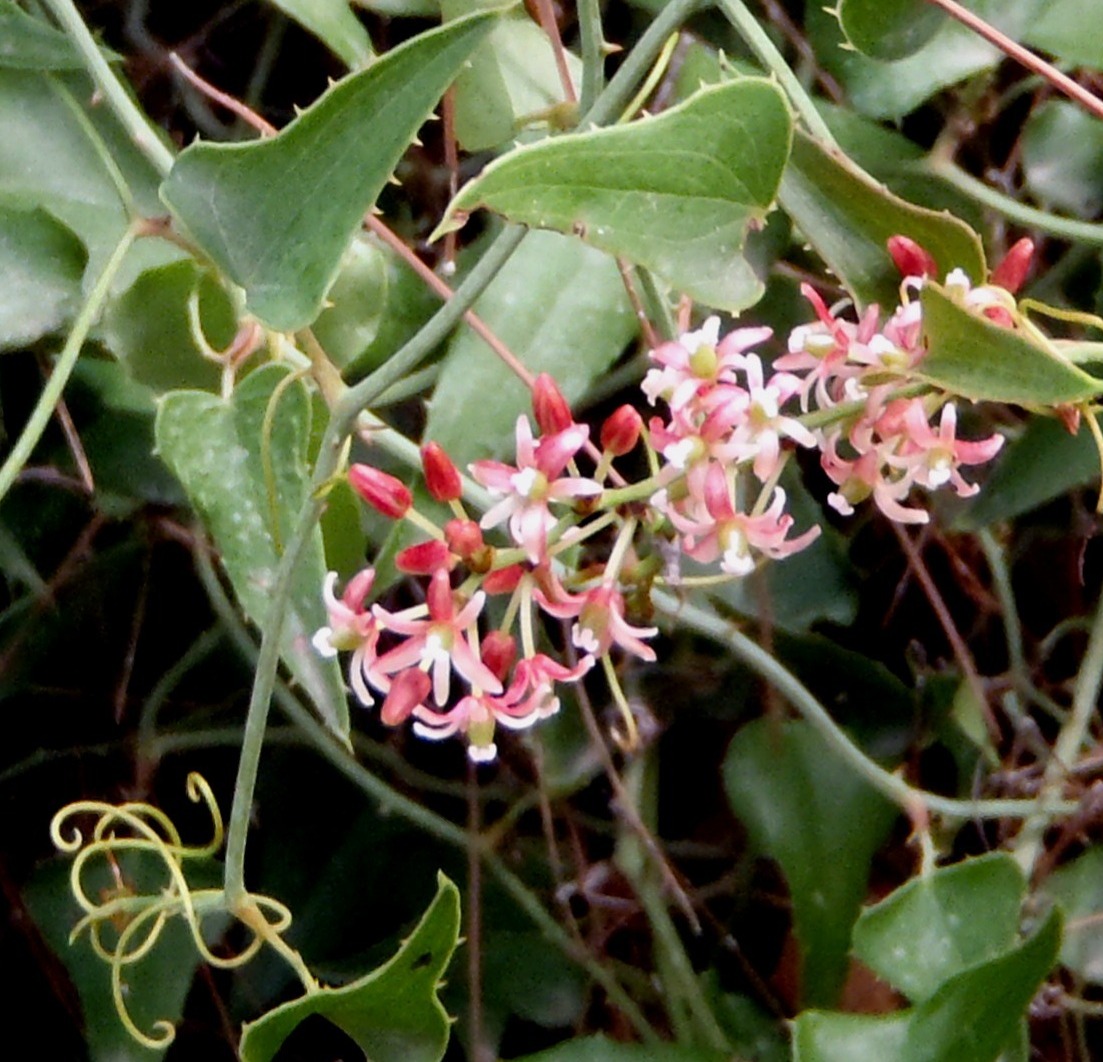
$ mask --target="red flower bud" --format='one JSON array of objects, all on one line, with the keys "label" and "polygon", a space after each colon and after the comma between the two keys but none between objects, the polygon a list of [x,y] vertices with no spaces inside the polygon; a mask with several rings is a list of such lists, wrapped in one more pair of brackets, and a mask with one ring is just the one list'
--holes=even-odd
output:
[{"label": "red flower bud", "polygon": [[381,719],[387,726],[395,726],[404,722],[418,705],[422,703],[431,691],[431,680],[427,674],[416,668],[409,668],[395,675],[381,708]]},{"label": "red flower bud", "polygon": [[532,394],[534,415],[541,432],[546,435],[556,434],[569,428],[574,422],[568,403],[552,377],[546,373],[541,373],[535,378]]},{"label": "red flower bud", "polygon": [[600,440],[603,450],[609,451],[615,456],[625,455],[635,448],[643,426],[640,414],[633,406],[626,404],[618,408],[605,420],[600,433]]},{"label": "red flower bud", "polygon": [[427,487],[432,497],[439,502],[447,502],[459,499],[462,494],[461,477],[456,467],[442,447],[434,442],[429,442],[421,448],[422,466]]},{"label": "red flower bud", "polygon": [[455,557],[444,542],[437,540],[430,540],[403,549],[395,558],[395,565],[399,570],[408,574],[421,575],[430,575],[439,569],[451,570],[455,563]]},{"label": "red flower bud", "polygon": [[510,565],[510,566],[490,572],[486,576],[482,584],[482,589],[489,595],[510,593],[515,589],[524,573],[524,569],[519,565]]},{"label": "red flower bud", "polygon": [[889,253],[902,276],[906,277],[915,276],[933,277],[938,275],[937,263],[927,250],[910,238],[902,235],[894,235],[888,239],[887,246]]},{"label": "red flower bud", "polygon": [[361,498],[383,515],[395,519],[403,517],[412,505],[412,496],[408,487],[396,478],[370,466],[362,464],[353,464],[350,468],[348,474],[349,483]]},{"label": "red flower bud", "polygon": [[992,272],[990,281],[993,285],[1001,287],[1011,293],[1016,293],[1024,282],[1030,268],[1035,249],[1034,243],[1028,238],[1022,238],[1015,243]]},{"label": "red flower bud", "polygon": [[495,676],[504,685],[508,674],[516,658],[517,652],[515,639],[511,635],[499,630],[493,630],[482,640],[481,651],[482,661]]},{"label": "red flower bud", "polygon": [[446,542],[451,550],[465,560],[484,548],[484,541],[481,529],[477,523],[471,520],[452,519],[445,524],[444,531]]}]

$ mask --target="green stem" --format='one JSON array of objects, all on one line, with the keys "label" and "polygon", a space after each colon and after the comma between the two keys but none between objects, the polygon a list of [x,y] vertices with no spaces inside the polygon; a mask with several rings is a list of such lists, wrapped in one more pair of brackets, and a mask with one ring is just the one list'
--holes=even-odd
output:
[{"label": "green stem", "polygon": [[836,141],[808,93],[754,16],[741,0],[716,0],[717,5],[764,67],[777,81],[804,122],[809,132],[825,145],[835,146]]},{"label": "green stem", "polygon": [[600,0],[579,0],[578,13],[583,69],[579,107],[581,114],[585,114],[591,110],[603,87],[605,54]]},{"label": "green stem", "polygon": [[1038,813],[1026,823],[1016,842],[1014,854],[1020,865],[1029,873],[1035,866],[1042,851],[1044,834],[1052,818],[1063,803],[1061,795],[1070,771],[1075,767],[1097,710],[1100,690],[1103,685],[1103,596],[1101,596],[1092,624],[1087,649],[1076,678],[1071,713],[1059,733],[1043,776],[1042,786],[1037,801]]},{"label": "green stem", "polygon": [[[827,745],[872,786],[907,812],[922,807],[930,812],[957,819],[1012,818],[1029,819],[1039,815],[1041,800],[957,800],[917,789],[871,760],[844,732],[807,688],[775,659],[726,620],[714,613],[656,589],[651,596],[655,607],[672,621],[711,639],[724,646],[737,658],[784,696],[803,718],[819,732]],[[1047,815],[1069,814],[1080,806],[1075,801],[1053,801],[1046,806]],[[1101,668],[1103,664],[1103,651],[1101,647]]]},{"label": "green stem", "polygon": [[111,285],[129,249],[136,237],[136,229],[132,225],[126,229],[88,295],[73,325],[55,365],[23,430],[0,470],[0,501],[4,498],[38,443],[62,394],[93,324],[109,294]]},{"label": "green stem", "polygon": [[173,165],[173,155],[107,63],[83,20],[71,0],[43,0],[80,54],[90,76],[133,142],[162,176],[166,176]]},{"label": "green stem", "polygon": [[942,180],[960,192],[984,206],[996,211],[1008,219],[1024,227],[1036,229],[1067,240],[1098,247],[1103,245],[1103,225],[1059,216],[1024,204],[984,183],[961,169],[950,160],[931,155],[919,169]]},{"label": "green stem", "polygon": [[1000,604],[1000,611],[1005,633],[1010,669],[1016,684],[1022,693],[1030,693],[1031,684],[1023,650],[1023,635],[1010,575],[1003,550],[989,529],[979,531],[978,538],[992,575],[994,589]]}]

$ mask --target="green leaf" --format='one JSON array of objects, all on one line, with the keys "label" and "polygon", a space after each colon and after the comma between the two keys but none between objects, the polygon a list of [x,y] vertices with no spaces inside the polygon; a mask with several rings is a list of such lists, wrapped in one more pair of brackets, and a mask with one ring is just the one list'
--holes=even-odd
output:
[{"label": "green leaf", "polygon": [[1032,111],[1025,125],[1021,142],[1023,174],[1027,187],[1033,196],[1048,206],[1082,217],[1094,217],[1103,207],[1103,128],[1098,120],[1071,102],[1051,100]]},{"label": "green leaf", "polygon": [[668,1044],[633,1044],[613,1042],[600,1035],[592,1037],[576,1038],[550,1049],[515,1059],[514,1062],[722,1062],[731,1056],[700,1048]]},{"label": "green leaf", "polygon": [[0,349],[23,346],[60,329],[70,320],[80,303],[81,286],[87,255],[83,243],[69,228],[42,209],[25,210],[9,208],[0,204],[0,297]]},{"label": "green leaf", "polygon": [[882,60],[897,60],[913,54],[930,41],[946,21],[945,13],[923,0],[839,0],[838,11],[840,24],[849,43],[868,56]]},{"label": "green leaf", "polygon": [[745,824],[754,845],[779,864],[788,883],[793,907],[793,922],[802,957],[801,998],[810,1005],[830,1005],[838,994],[847,970],[851,927],[866,891],[870,862],[896,818],[896,808],[825,747],[822,738],[803,722],[760,719],[739,730],[724,757],[724,781],[732,807]]},{"label": "green leaf", "polygon": [[[12,0],[0,0],[0,69],[49,70],[83,70],[83,59],[65,34],[51,25],[25,12]],[[104,47],[103,54],[110,61],[120,60],[121,56]]]},{"label": "green leaf", "polygon": [[792,122],[784,96],[773,82],[750,77],[701,90],[684,103],[657,116],[622,126],[566,135],[518,149],[494,162],[453,200],[436,234],[458,228],[471,210],[484,206],[520,223],[575,234],[589,244],[649,268],[674,286],[710,306],[735,312],[756,302],[764,288],[740,252],[748,226],[762,220],[773,204],[790,145]]},{"label": "green leaf", "polygon": [[[309,426],[309,401],[305,388],[297,382],[284,391],[275,409],[269,445],[274,491],[270,493],[265,474],[262,424],[276,388],[287,378],[287,368],[268,364],[245,377],[228,400],[200,391],[174,391],[163,397],[154,429],[160,454],[180,480],[216,544],[237,597],[247,616],[260,627],[264,624],[281,552],[276,542],[287,542],[309,490],[305,454]],[[347,740],[349,724],[347,702],[336,661],[322,660],[311,646],[311,635],[326,622],[321,593],[325,572],[320,531],[316,529],[295,574],[281,649],[283,659],[315,705],[325,723],[341,740]]]},{"label": "green leaf", "polygon": [[165,203],[196,242],[231,279],[245,290],[249,310],[272,328],[286,332],[308,325],[318,314],[327,291],[338,272],[345,250],[412,138],[465,61],[495,23],[496,14],[484,12],[422,34],[378,59],[369,68],[338,83],[273,139],[244,144],[196,144],[181,153],[160,192]]},{"label": "green leaf", "polygon": [[388,962],[361,979],[339,988],[323,988],[272,1010],[256,1021],[245,1025],[239,1051],[244,1062],[269,1062],[303,1019],[318,1014],[335,1024],[358,1044],[371,1062],[440,1062],[449,1038],[449,1018],[436,995],[441,977],[457,944],[460,922],[459,894],[453,883],[440,874],[437,893],[417,927]]},{"label": "green leaf", "polygon": [[348,0],[269,0],[273,4],[322,41],[351,69],[358,69],[366,65],[373,57],[373,52],[367,31],[350,9]]},{"label": "green leaf", "polygon": [[935,385],[974,401],[991,401],[1043,407],[1088,401],[1103,392],[1103,384],[1060,356],[1054,349],[1021,332],[1001,327],[961,307],[938,285],[930,281],[922,287],[923,331],[927,352],[914,374]]},{"label": "green leaf", "polygon": [[1103,848],[1096,844],[1051,874],[1043,883],[1040,892],[1058,903],[1065,917],[1065,930],[1060,955],[1060,962],[1079,977],[1093,984],[1103,984]]},{"label": "green leaf", "polygon": [[1025,888],[1022,872],[1011,856],[999,853],[955,864],[910,880],[876,905],[865,909],[853,929],[854,955],[915,1003],[932,997],[942,984],[961,971],[1004,953],[1015,943]]},{"label": "green leaf", "polygon": [[[455,85],[455,128],[457,140],[466,151],[473,152],[498,147],[515,137],[527,120],[563,103],[563,91],[552,46],[543,30],[526,15],[519,14],[502,19],[472,57],[470,66],[460,73]],[[568,69],[576,86],[581,83],[582,63],[573,53],[566,52]],[[443,4],[446,19],[471,8],[467,0]]]},{"label": "green leaf", "polygon": [[1103,29],[1096,0],[1047,0],[1036,18],[1032,21],[1025,34],[1025,41],[1036,48],[1043,50],[1072,65],[1084,65],[1098,70],[1103,68]]},{"label": "green leaf", "polygon": [[954,522],[955,527],[969,531],[1014,518],[1056,498],[1070,490],[1098,482],[1100,478],[1100,458],[1090,432],[1084,425],[1076,435],[1071,435],[1060,421],[1054,418],[1032,417],[1021,434],[1007,446],[986,481],[984,490],[964,509]]},{"label": "green leaf", "polygon": [[[528,234],[510,260],[510,268],[500,273],[477,301],[474,310],[532,373],[551,372],[570,403],[578,401],[622,353],[637,327],[618,269],[609,257],[568,238],[551,233],[535,232]],[[451,341],[430,407],[424,438],[439,442],[460,465],[472,459],[503,455],[512,448],[517,414],[531,410],[530,391],[473,332],[465,328]]]},{"label": "green leaf", "polygon": [[794,139],[792,154],[781,183],[780,202],[802,234],[860,304],[878,303],[887,310],[898,303],[900,276],[887,251],[886,242],[893,235],[906,235],[927,249],[944,273],[958,266],[974,277],[987,277],[987,270],[979,237],[967,225],[948,214],[921,208],[898,198],[845,157],[799,131]]},{"label": "green leaf", "polygon": [[888,1058],[904,1062],[992,1062],[1018,1034],[1025,1009],[1056,958],[1061,936],[1060,919],[1052,914],[1031,938],[1001,955],[963,971],[946,981],[930,998],[910,1010],[883,1017],[805,1011],[797,1017],[793,1029],[794,1062],[883,1062]]},{"label": "green leaf", "polygon": [[227,295],[211,274],[188,259],[147,270],[108,306],[104,322],[104,339],[134,379],[157,393],[186,388],[216,391],[220,386],[221,368],[203,355],[190,326],[188,304],[193,295],[198,299],[199,314],[207,343],[215,350],[225,350],[232,341],[236,328],[233,307]]}]

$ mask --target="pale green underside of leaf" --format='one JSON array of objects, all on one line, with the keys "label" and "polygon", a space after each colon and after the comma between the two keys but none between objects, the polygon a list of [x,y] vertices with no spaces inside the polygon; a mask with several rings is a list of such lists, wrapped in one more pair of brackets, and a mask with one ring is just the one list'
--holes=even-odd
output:
[{"label": "pale green underside of leaf", "polygon": [[[270,364],[251,373],[238,386],[229,400],[200,391],[173,391],[160,403],[155,430],[158,452],[182,483],[217,546],[238,600],[249,619],[260,628],[265,624],[280,558],[273,522],[278,518],[280,543],[287,543],[309,490],[305,456],[309,427],[309,402],[305,388],[298,382],[285,389],[275,410],[270,441],[271,468],[274,474],[274,494],[269,494],[262,452],[262,422],[276,386],[288,376],[286,367]],[[310,644],[313,633],[327,622],[321,594],[325,571],[320,530],[315,529],[295,573],[281,647],[281,656],[328,726],[341,740],[347,740],[349,722],[346,696],[336,660],[323,660]]]},{"label": "pale green underside of leaf", "polygon": [[420,35],[336,85],[273,139],[246,144],[196,144],[182,152],[160,191],[165,203],[199,246],[246,294],[248,308],[274,330],[293,331],[315,320],[347,246],[413,137],[467,58],[496,22],[497,14],[483,12]]},{"label": "pale green underside of leaf", "polygon": [[437,996],[440,979],[457,944],[460,925],[459,893],[454,884],[439,874],[437,893],[422,919],[389,962],[355,982],[338,988],[325,988],[273,1009],[261,1018],[244,1026],[240,1049],[243,1062],[268,1062],[302,1021],[317,1014],[334,1023],[360,1046],[369,1062],[439,1062],[448,1041],[450,1021]]},{"label": "pale green underside of leaf", "polygon": [[82,280],[87,256],[83,243],[69,228],[42,209],[24,210],[7,208],[0,204],[0,316],[0,349],[23,346],[60,329],[71,317],[79,304]]},{"label": "pale green underside of leaf", "polygon": [[957,304],[936,283],[928,282],[922,290],[923,332],[928,351],[917,367],[917,375],[935,385],[975,401],[991,401],[1043,407],[1088,401],[1103,393],[1103,383],[1059,356],[1056,351],[1024,333],[997,326]]},{"label": "pale green underside of leaf", "polygon": [[321,40],[352,69],[363,67],[373,58],[373,51],[367,31],[350,9],[349,0],[268,0],[273,4]]},{"label": "pale green underside of leaf", "polygon": [[1078,976],[1095,985],[1103,984],[1103,849],[1095,845],[1059,868],[1042,883],[1041,891],[1060,905],[1065,917],[1065,930],[1060,957],[1062,964]]},{"label": "pale green underside of leaf", "polygon": [[790,145],[792,122],[783,94],[771,81],[750,78],[704,89],[668,112],[619,127],[567,135],[515,150],[492,164],[454,199],[437,233],[459,227],[467,212],[483,206],[522,224],[574,234],[591,245],[644,266],[704,304],[734,312],[750,306],[761,295],[762,285],[740,253],[748,224],[762,219],[773,204]]}]

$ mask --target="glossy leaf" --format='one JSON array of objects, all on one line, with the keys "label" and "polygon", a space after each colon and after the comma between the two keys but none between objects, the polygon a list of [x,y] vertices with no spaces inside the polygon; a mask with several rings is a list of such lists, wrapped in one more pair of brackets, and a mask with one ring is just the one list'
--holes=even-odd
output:
[{"label": "glossy leaf", "polygon": [[748,78],[704,89],[679,106],[629,125],[566,135],[518,149],[489,165],[480,177],[468,184],[451,204],[437,234],[459,227],[470,211],[483,206],[522,224],[575,234],[593,246],[649,268],[672,285],[711,307],[735,311],[753,304],[762,293],[762,285],[740,253],[748,226],[763,219],[774,201],[790,144],[792,121],[782,92],[770,81]]},{"label": "glossy leaf", "polygon": [[1103,23],[1099,18],[1099,10],[1095,0],[1046,0],[1037,18],[1033,20],[1025,35],[1026,42],[1072,65],[1081,65],[1103,70]]},{"label": "glossy leaf", "polygon": [[1050,100],[1034,110],[1025,124],[1021,141],[1023,176],[1030,193],[1047,206],[1082,217],[1094,217],[1103,207],[1103,127],[1098,120],[1073,103],[1061,100]]},{"label": "glossy leaf", "polygon": [[1029,939],[999,956],[965,970],[948,980],[928,999],[912,1009],[883,1017],[805,1011],[794,1021],[793,1062],[883,1062],[886,1058],[906,1062],[992,1062],[1017,1035],[1026,1007],[1056,958],[1061,934],[1060,919],[1051,915]]},{"label": "glossy leaf", "polygon": [[954,525],[964,530],[974,530],[1014,518],[1058,497],[1070,490],[1099,482],[1101,473],[1099,453],[1087,427],[1083,425],[1076,435],[1071,435],[1061,421],[1055,418],[1033,417],[999,457],[996,466],[986,480],[985,488],[956,518]]},{"label": "glossy leaf", "polygon": [[[532,373],[552,372],[568,400],[576,403],[621,354],[637,328],[618,269],[609,257],[568,238],[551,233],[529,233],[510,260],[510,268],[497,277],[474,305],[477,313]],[[529,390],[471,330],[463,327],[450,344],[429,410],[424,437],[439,442],[460,466],[473,459],[508,454],[513,445],[517,414],[532,411]]]},{"label": "glossy leaf", "polygon": [[363,71],[340,82],[272,139],[244,144],[196,144],[182,152],[162,187],[162,197],[183,227],[224,272],[245,291],[249,310],[275,330],[295,330],[315,320],[351,239],[413,137],[460,68],[493,25],[496,14],[478,14],[422,34],[390,52]]},{"label": "glossy leaf", "polygon": [[[473,55],[470,66],[460,73],[455,85],[455,127],[457,140],[465,150],[472,152],[498,147],[514,138],[528,120],[540,120],[541,116],[563,103],[563,91],[552,46],[545,32],[524,13],[503,18]],[[442,6],[447,19],[472,8],[468,0],[454,0]],[[582,63],[573,53],[565,52],[575,88],[581,84]]]},{"label": "glossy leaf", "polygon": [[602,1036],[574,1039],[550,1049],[516,1059],[515,1062],[722,1062],[731,1056],[700,1048],[662,1043],[645,1045],[613,1042]]},{"label": "glossy leaf", "polygon": [[13,209],[0,205],[0,309],[0,349],[25,345],[62,328],[80,306],[81,286],[87,255],[83,243],[70,229],[45,211]]},{"label": "glossy leaf", "polygon": [[[287,541],[307,496],[308,480],[304,457],[309,427],[309,403],[305,389],[298,382],[285,389],[273,416],[269,452],[275,481],[270,495],[263,452],[262,424],[276,388],[287,378],[286,368],[270,364],[246,376],[229,399],[198,391],[171,391],[161,402],[155,427],[158,451],[181,482],[218,548],[238,600],[252,622],[263,627],[281,553],[280,543]],[[336,662],[320,659],[309,639],[327,621],[320,594],[325,574],[320,531],[315,531],[295,575],[281,649],[283,658],[329,728],[346,741],[349,723],[346,697]]]},{"label": "glossy leaf", "polygon": [[349,8],[349,0],[269,0],[273,4],[321,40],[352,69],[363,67],[374,57],[368,32]]},{"label": "glossy leaf", "polygon": [[1060,955],[1061,963],[1083,980],[1096,985],[1103,984],[1103,849],[1097,843],[1052,873],[1041,885],[1041,892],[1058,903],[1065,917],[1065,929]]},{"label": "glossy leaf", "polygon": [[357,981],[338,988],[323,988],[276,1008],[254,1022],[245,1024],[240,1047],[242,1062],[269,1062],[302,1020],[315,1014],[330,1020],[357,1043],[371,1062],[439,1062],[448,1043],[450,1020],[436,994],[443,973],[456,946],[460,927],[459,893],[453,883],[440,874],[437,893],[419,924],[387,963]]},{"label": "glossy leaf", "polygon": [[886,60],[900,59],[915,53],[932,39],[947,19],[944,13],[924,0],[840,0],[838,7],[839,21],[849,43],[861,52],[875,59]]},{"label": "glossy leaf", "polygon": [[1057,354],[1055,348],[1044,346],[1021,332],[1000,327],[956,304],[938,284],[926,283],[921,294],[924,338],[928,349],[917,370],[920,377],[955,394],[977,401],[991,401],[1043,407],[1087,401],[1103,393],[1103,384]]},{"label": "glossy leaf", "polygon": [[108,308],[104,323],[104,333],[107,344],[136,381],[149,387],[157,394],[184,388],[195,388],[214,391],[220,386],[221,368],[201,352],[190,325],[188,303],[193,296],[198,299],[199,313],[207,343],[213,350],[222,350],[229,346],[235,334],[234,312],[228,296],[208,272],[199,268],[190,260],[181,260],[143,272]]},{"label": "glossy leaf", "polygon": [[[12,0],[0,0],[0,69],[47,70],[83,70],[83,59],[65,34],[48,23],[25,12]],[[106,59],[116,60],[121,57],[108,49],[103,49]]]},{"label": "glossy leaf", "polygon": [[1010,855],[998,854],[968,860],[910,880],[876,905],[864,909],[853,930],[853,954],[915,1003],[932,997],[944,982],[963,970],[1008,951],[1016,939],[1025,888],[1022,872]]},{"label": "glossy leaf", "polygon": [[798,130],[781,185],[780,202],[808,242],[860,303],[878,303],[887,308],[897,305],[901,278],[885,247],[892,235],[906,235],[926,248],[935,259],[943,274],[958,266],[974,277],[988,275],[979,238],[967,225],[949,215],[919,207],[899,199],[843,155],[824,146]]},{"label": "glossy leaf", "polygon": [[847,970],[851,928],[866,892],[870,862],[896,817],[896,808],[825,747],[822,738],[803,722],[760,719],[742,728],[733,739],[724,761],[724,781],[733,810],[742,819],[755,846],[779,864],[789,885],[795,930],[802,958],[801,991],[806,1005],[830,1005],[836,999]]}]

